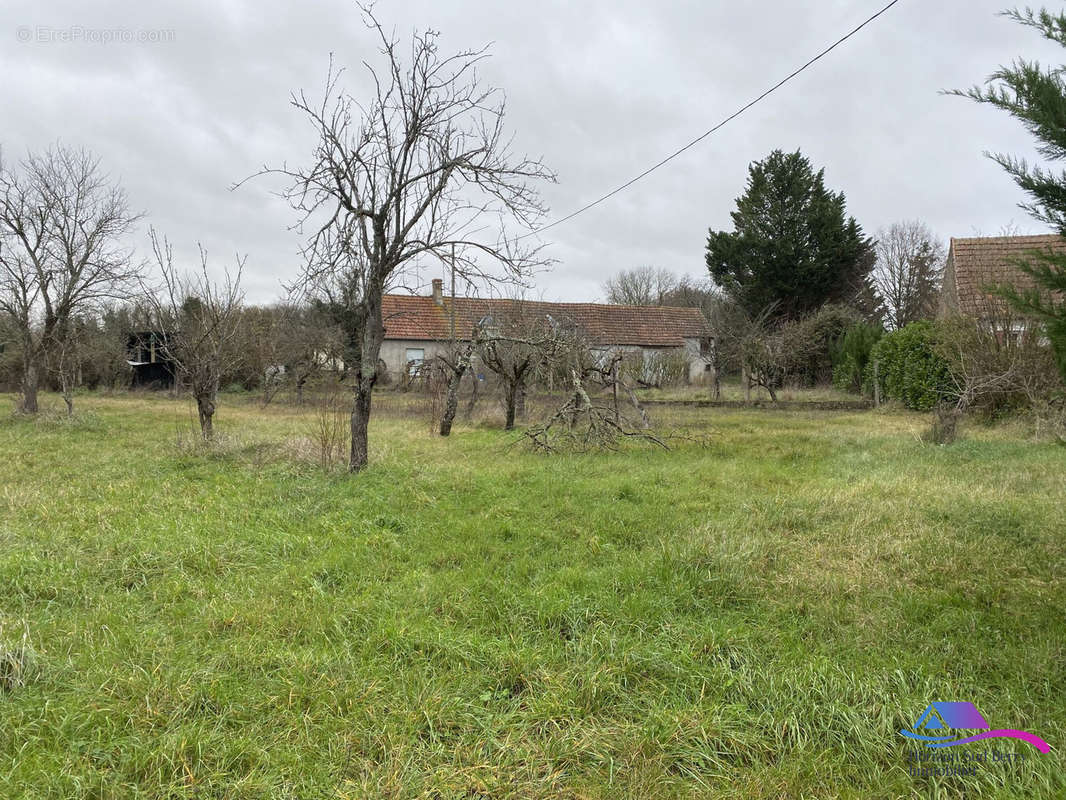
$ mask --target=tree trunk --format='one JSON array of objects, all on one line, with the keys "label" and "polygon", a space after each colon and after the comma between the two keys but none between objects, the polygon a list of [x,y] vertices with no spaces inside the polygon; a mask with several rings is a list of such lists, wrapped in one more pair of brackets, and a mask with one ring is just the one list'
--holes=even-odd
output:
[{"label": "tree trunk", "polygon": [[963,411],[957,406],[948,402],[942,402],[934,408],[934,420],[931,428],[927,436],[928,441],[937,444],[951,444],[956,440],[958,424]]},{"label": "tree trunk", "polygon": [[777,398],[776,393],[772,385],[772,379],[766,381],[764,385],[773,403],[777,405]]},{"label": "tree trunk", "polygon": [[62,396],[67,408],[67,417],[71,419],[74,415],[73,386],[73,382],[65,376],[61,380],[61,386]]},{"label": "tree trunk", "polygon": [[356,384],[351,421],[351,443],[349,465],[349,471],[358,472],[368,465],[368,429],[371,410],[372,390],[372,381],[361,380]]},{"label": "tree trunk", "polygon": [[23,367],[18,407],[19,413],[30,414],[36,414],[38,410],[39,369],[33,357],[33,352],[24,351],[23,362]]},{"label": "tree trunk", "polygon": [[468,422],[472,419],[480,394],[480,381],[475,371],[471,371],[472,385],[471,394],[465,410],[465,416]]},{"label": "tree trunk", "polygon": [[380,349],[384,336],[384,329],[381,307],[381,290],[373,286],[367,286],[366,313],[362,323],[364,330],[355,332],[359,335],[359,360],[355,376],[355,388],[351,418],[351,444],[349,464],[349,472],[359,472],[368,465],[368,430],[371,411],[372,393],[377,380]]},{"label": "tree trunk", "polygon": [[526,416],[526,388],[524,382],[519,385],[516,396],[516,417],[525,422]]},{"label": "tree trunk", "polygon": [[213,418],[216,408],[215,396],[213,392],[212,393],[198,394],[196,398],[198,410],[199,422],[204,441],[211,441],[213,437]]},{"label": "tree trunk", "polygon": [[306,377],[299,377],[295,384],[296,402],[298,406],[302,406],[304,402],[303,390],[307,379]]},{"label": "tree trunk", "polygon": [[439,431],[441,436],[449,436],[457,410],[459,390],[462,378],[466,371],[466,365],[460,364],[452,373],[449,379],[447,390],[445,405],[443,412]]},{"label": "tree trunk", "polygon": [[513,430],[515,425],[516,410],[519,388],[516,384],[508,383],[505,394],[506,411],[505,430]]},{"label": "tree trunk", "polygon": [[618,367],[619,363],[617,360],[612,363],[611,378],[612,397],[613,407],[613,416],[616,424],[620,422],[619,394],[619,371]]}]

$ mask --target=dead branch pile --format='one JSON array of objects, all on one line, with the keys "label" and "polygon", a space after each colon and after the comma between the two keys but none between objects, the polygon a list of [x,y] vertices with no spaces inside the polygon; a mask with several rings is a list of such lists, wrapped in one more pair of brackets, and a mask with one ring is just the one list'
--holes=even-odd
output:
[{"label": "dead branch pile", "polygon": [[[614,356],[605,365],[590,361],[581,366],[571,367],[569,371],[571,390],[564,404],[545,420],[528,428],[525,432],[525,438],[533,450],[546,453],[565,452],[586,452],[596,450],[618,450],[622,441],[635,440],[651,443],[664,449],[670,449],[665,441],[648,430],[649,424],[647,413],[640,404],[633,389],[619,375],[620,356]],[[588,390],[587,385],[603,390],[593,399]],[[629,401],[628,407],[619,402],[619,394],[625,394]]]}]

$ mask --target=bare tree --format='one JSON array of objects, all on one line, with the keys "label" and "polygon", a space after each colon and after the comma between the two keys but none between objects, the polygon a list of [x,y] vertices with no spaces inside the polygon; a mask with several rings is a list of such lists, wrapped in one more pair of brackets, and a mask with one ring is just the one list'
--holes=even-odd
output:
[{"label": "bare tree", "polygon": [[886,310],[886,325],[892,329],[898,329],[911,322],[929,317],[935,312],[946,254],[943,244],[925,224],[919,221],[905,221],[896,223],[878,233],[875,250],[877,259],[872,275],[875,290]]},{"label": "bare tree", "polygon": [[681,282],[670,270],[648,266],[643,266],[630,270],[624,270],[606,281],[603,287],[607,302],[613,304],[643,306],[655,306],[664,305],[666,297],[679,289]]},{"label": "bare tree", "polygon": [[250,306],[243,310],[240,328],[241,333],[245,383],[247,388],[257,385],[261,392],[260,401],[264,407],[269,405],[285,383],[286,360],[295,327],[296,308],[283,304],[272,306]]},{"label": "bare tree", "polygon": [[342,345],[340,330],[330,321],[327,311],[318,304],[305,308],[295,308],[290,319],[291,327],[286,336],[285,357],[286,369],[290,372],[296,403],[300,405],[304,404],[304,390],[311,379],[324,371],[333,370],[339,374],[343,372]]},{"label": "bare tree", "polygon": [[512,430],[525,399],[527,387],[541,369],[557,362],[561,352],[572,348],[565,321],[554,320],[548,315],[538,314],[533,307],[525,305],[521,300],[515,300],[505,309],[496,312],[479,323],[477,354],[480,362],[498,377],[504,391],[505,430]]},{"label": "bare tree", "polygon": [[457,412],[460,386],[463,378],[468,372],[471,366],[473,355],[479,343],[478,331],[476,328],[469,340],[452,340],[444,350],[437,355],[438,365],[447,379],[447,384],[439,429],[440,436],[449,436]]},{"label": "bare tree", "polygon": [[171,245],[152,230],[150,234],[153,255],[162,279],[162,288],[148,293],[148,301],[152,309],[153,323],[161,337],[163,352],[174,364],[179,378],[190,390],[196,402],[202,437],[207,440],[213,439],[213,419],[217,404],[217,396],[223,375],[234,367],[241,354],[240,328],[243,297],[240,281],[245,259],[238,257],[234,274],[227,271],[222,282],[213,281],[208,270],[206,252],[200,247],[200,269],[196,272],[182,274],[174,264]]},{"label": "bare tree", "polygon": [[68,419],[74,416],[74,390],[81,382],[81,374],[83,355],[92,347],[92,335],[96,320],[89,320],[79,315],[67,321],[47,346],[47,362],[50,370],[59,384],[61,395],[66,406]]},{"label": "bare tree", "polygon": [[[285,195],[311,232],[305,246],[306,268],[295,288],[313,295],[331,285],[347,341],[346,361],[354,378],[349,468],[355,472],[368,464],[367,432],[383,334],[382,296],[390,286],[417,281],[416,268],[427,259],[450,263],[461,279],[489,281],[519,278],[543,263],[537,243],[508,237],[504,228],[509,220],[531,230],[546,211],[533,184],[555,177],[538,159],[513,157],[504,128],[504,99],[499,90],[483,85],[476,71],[487,50],[465,50],[450,56],[440,54],[436,31],[415,32],[406,62],[399,41],[387,34],[368,6],[362,6],[367,25],[379,38],[384,64],[381,69],[366,64],[375,89],[362,103],[339,88],[342,72],[331,63],[322,100],[314,103],[301,93],[292,97],[292,105],[309,119],[319,138],[309,167],[265,169],[259,174],[280,174],[291,181]],[[490,219],[498,225],[495,240],[485,235]]]},{"label": "bare tree", "polygon": [[70,350],[64,338],[71,333],[74,316],[110,299],[127,296],[141,271],[131,258],[131,252],[120,242],[140,216],[130,212],[125,192],[100,171],[98,160],[89,152],[56,145],[41,154],[31,154],[14,168],[0,163],[0,312],[9,318],[19,335],[22,358],[19,409],[25,413],[36,413],[38,388],[50,346]]},{"label": "bare tree", "polygon": [[665,306],[700,308],[708,319],[712,312],[724,299],[720,290],[709,280],[694,279],[687,275],[683,275],[677,280],[675,285],[663,294],[661,304]]}]

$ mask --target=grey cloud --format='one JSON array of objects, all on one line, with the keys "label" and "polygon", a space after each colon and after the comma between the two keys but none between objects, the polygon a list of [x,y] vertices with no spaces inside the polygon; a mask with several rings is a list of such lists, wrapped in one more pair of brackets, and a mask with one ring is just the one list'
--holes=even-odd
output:
[{"label": "grey cloud", "polygon": [[[291,90],[319,92],[332,50],[353,92],[366,85],[360,62],[377,54],[354,3],[336,0],[314,3],[192,2],[166,7],[117,0],[93,4],[15,0],[0,9],[0,65],[5,76],[4,157],[13,158],[57,139],[92,148],[126,187],[134,204],[190,258],[202,240],[216,263],[228,262],[235,251],[248,253],[248,289],[253,300],[270,301],[299,268],[293,214],[262,180],[231,192],[229,186],[265,163],[301,162],[311,147],[310,131],[287,103]],[[764,103],[623,194],[544,235],[557,266],[537,279],[538,293],[553,299],[597,299],[603,280],[618,269],[649,263],[700,276],[707,227],[728,228],[734,199],[743,187],[748,163],[775,148],[801,148],[825,171],[830,186],[846,191],[851,211],[869,232],[900,218],[923,218],[944,238],[994,232],[1012,220],[1033,233],[1040,229],[1017,208],[1021,193],[981,152],[988,149],[1032,155],[1031,140],[1018,124],[993,111],[938,92],[979,82],[997,65],[1020,55],[1061,62],[1057,49],[996,15],[1000,0],[906,1]],[[494,43],[483,75],[505,90],[517,149],[544,157],[561,179],[543,192],[556,218],[608,191],[714,124],[876,9],[874,2],[593,2],[494,3],[469,0],[420,0],[377,4],[379,16],[403,35],[416,26],[440,30],[445,50]],[[152,44],[22,43],[16,35],[21,25],[173,30],[174,41]]]}]

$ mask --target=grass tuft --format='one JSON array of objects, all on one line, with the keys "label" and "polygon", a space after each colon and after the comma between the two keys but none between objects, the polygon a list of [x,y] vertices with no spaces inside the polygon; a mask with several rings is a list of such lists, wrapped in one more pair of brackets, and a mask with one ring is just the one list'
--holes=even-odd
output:
[{"label": "grass tuft", "polygon": [[30,642],[28,627],[23,627],[21,636],[10,642],[5,635],[4,625],[0,624],[0,691],[9,692],[25,687],[29,683],[36,681],[39,676],[39,665],[37,656]]}]

